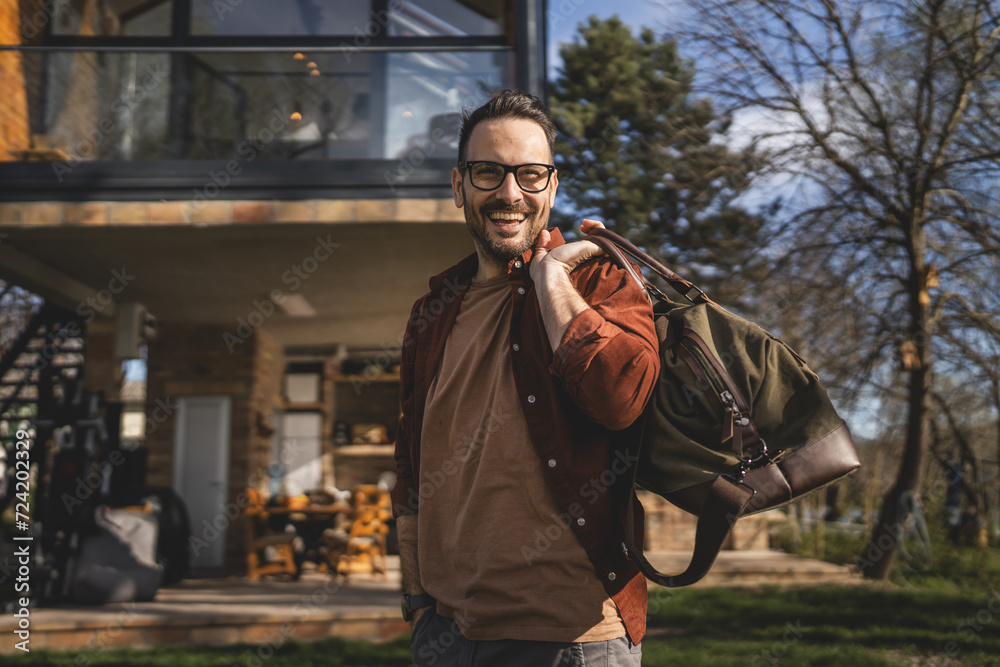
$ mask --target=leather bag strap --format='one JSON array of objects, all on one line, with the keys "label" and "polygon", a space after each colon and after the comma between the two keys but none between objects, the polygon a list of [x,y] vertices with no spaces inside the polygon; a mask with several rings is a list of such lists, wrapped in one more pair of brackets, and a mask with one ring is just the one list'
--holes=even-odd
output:
[{"label": "leather bag strap", "polygon": [[[680,276],[630,241],[610,230],[599,228],[588,233],[585,239],[596,243],[598,238],[606,239],[616,246],[621,252],[631,257],[638,263],[646,267],[662,277],[671,288],[690,303],[714,303],[703,290]],[[643,285],[656,290],[648,281],[642,281]],[[603,244],[598,243],[600,247],[605,248]]]},{"label": "leather bag strap", "polygon": [[635,547],[633,540],[634,530],[633,516],[634,486],[628,502],[625,537],[622,547],[627,555],[647,578],[662,586],[673,588],[688,586],[702,579],[710,570],[737,520],[743,515],[756,492],[748,486],[721,475],[713,481],[697,523],[695,545],[691,560],[685,571],[675,575],[669,575],[659,572],[646,558],[642,550]]}]

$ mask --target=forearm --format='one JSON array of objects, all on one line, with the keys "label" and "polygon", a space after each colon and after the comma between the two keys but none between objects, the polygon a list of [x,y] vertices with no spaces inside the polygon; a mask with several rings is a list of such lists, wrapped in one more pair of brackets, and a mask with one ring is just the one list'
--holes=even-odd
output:
[{"label": "forearm", "polygon": [[621,430],[633,422],[641,413],[654,386],[659,372],[658,341],[647,299],[631,281],[623,282],[623,274],[612,266],[603,266],[585,279],[574,283],[590,308],[579,313],[563,331],[559,347],[554,351],[553,370],[576,405],[587,415],[610,430]]},{"label": "forearm", "polygon": [[552,352],[558,348],[569,325],[578,315],[590,307],[572,284],[566,271],[559,265],[544,270],[536,283],[536,291],[538,298],[540,311]]},{"label": "forearm", "polygon": [[573,402],[593,420],[611,430],[620,430],[630,425],[641,413],[656,383],[659,371],[659,362],[654,340],[629,330],[624,330],[614,323],[603,319],[598,311],[594,310],[582,314],[567,328],[562,345],[555,354],[553,368]]},{"label": "forearm", "polygon": [[420,583],[417,546],[417,514],[397,516],[396,520],[402,584],[402,592],[411,595],[417,595],[425,592]]}]

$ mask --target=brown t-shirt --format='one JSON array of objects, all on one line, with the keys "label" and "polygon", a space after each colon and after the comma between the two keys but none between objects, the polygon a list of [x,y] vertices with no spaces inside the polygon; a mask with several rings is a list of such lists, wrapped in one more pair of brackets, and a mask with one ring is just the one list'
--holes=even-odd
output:
[{"label": "brown t-shirt", "polygon": [[507,275],[492,280],[472,283],[466,293],[426,401],[421,438],[419,489],[424,500],[418,513],[418,551],[421,585],[439,601],[438,612],[454,618],[465,636],[474,640],[600,641],[624,636],[625,630],[614,602],[609,598],[582,546],[572,533],[544,477],[541,462],[531,442],[511,371],[510,319],[511,297]]}]

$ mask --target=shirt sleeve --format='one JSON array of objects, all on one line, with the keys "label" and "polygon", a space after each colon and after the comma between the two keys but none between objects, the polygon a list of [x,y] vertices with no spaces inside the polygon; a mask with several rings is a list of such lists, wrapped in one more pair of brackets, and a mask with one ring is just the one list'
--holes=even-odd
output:
[{"label": "shirt sleeve", "polygon": [[660,368],[657,337],[649,301],[632,278],[607,258],[599,258],[594,266],[583,265],[576,270],[591,269],[578,276],[571,275],[578,290],[590,307],[572,320],[554,354],[550,372],[561,379],[567,392],[579,409],[596,422],[611,430],[622,430],[631,425],[642,413],[655,385]]}]

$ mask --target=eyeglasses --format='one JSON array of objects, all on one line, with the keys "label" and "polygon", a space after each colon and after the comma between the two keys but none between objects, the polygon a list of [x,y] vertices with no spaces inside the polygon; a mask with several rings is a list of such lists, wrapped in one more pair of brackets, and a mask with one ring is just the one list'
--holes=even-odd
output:
[{"label": "eyeglasses", "polygon": [[465,161],[458,164],[459,169],[467,169],[473,187],[485,191],[497,190],[505,180],[508,173],[513,173],[517,184],[523,191],[533,193],[544,191],[548,186],[556,166],[545,164],[534,164],[506,165],[489,161]]}]

